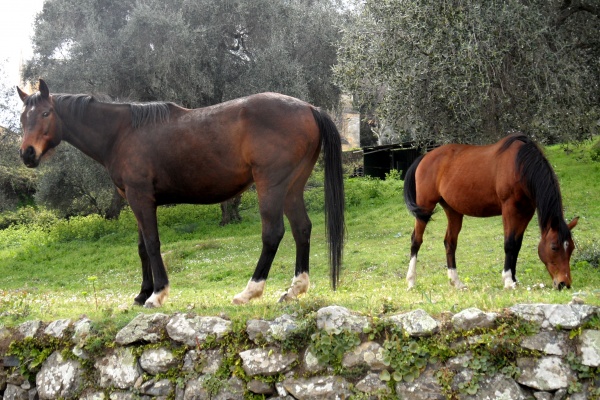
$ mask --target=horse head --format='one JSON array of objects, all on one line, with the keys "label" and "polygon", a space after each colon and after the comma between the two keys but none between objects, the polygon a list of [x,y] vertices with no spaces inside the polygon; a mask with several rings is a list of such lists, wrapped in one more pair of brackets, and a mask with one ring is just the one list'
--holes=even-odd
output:
[{"label": "horse head", "polygon": [[39,92],[29,95],[24,92],[17,86],[17,91],[24,105],[20,119],[23,130],[23,141],[19,151],[21,157],[24,163],[28,167],[33,168],[38,166],[42,156],[49,150],[57,146],[61,142],[60,129],[60,118],[56,113],[53,105],[53,101],[46,84],[41,78],[39,81]]},{"label": "horse head", "polygon": [[[571,234],[564,240],[560,239],[558,224],[551,224],[551,226],[543,232],[538,247],[538,253],[541,260],[545,265],[553,280],[553,284],[554,288],[560,290],[565,287],[570,289],[572,281],[570,270],[570,258],[575,246]],[[577,224],[578,217],[575,217],[567,226],[570,232]]]}]

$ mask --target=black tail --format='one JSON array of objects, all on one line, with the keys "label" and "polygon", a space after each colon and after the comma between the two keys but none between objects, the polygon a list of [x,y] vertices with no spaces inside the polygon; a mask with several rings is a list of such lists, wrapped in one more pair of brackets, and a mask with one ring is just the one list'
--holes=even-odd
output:
[{"label": "black tail", "polygon": [[324,184],[325,200],[325,212],[326,232],[329,248],[330,276],[333,289],[336,290],[339,280],[346,231],[344,215],[345,209],[344,183],[343,178],[341,142],[341,138],[336,126],[327,114],[316,108],[312,108],[313,115],[318,125],[322,139],[322,150],[324,158],[325,169],[325,180]]},{"label": "black tail", "polygon": [[432,214],[423,211],[421,207],[419,207],[416,201],[416,170],[422,159],[424,155],[419,156],[409,168],[406,173],[404,183],[404,197],[405,203],[410,213],[418,219],[427,222],[431,219]]}]

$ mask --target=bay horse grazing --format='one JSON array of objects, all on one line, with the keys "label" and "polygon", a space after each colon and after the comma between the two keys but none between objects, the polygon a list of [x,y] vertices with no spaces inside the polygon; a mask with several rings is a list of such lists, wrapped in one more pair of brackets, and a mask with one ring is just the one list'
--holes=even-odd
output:
[{"label": "bay horse grazing", "polygon": [[128,201],[138,223],[138,250],[142,266],[142,291],[134,298],[137,304],[153,307],[162,306],[169,294],[169,281],[161,255],[156,210],[159,205],[177,203],[209,204],[222,202],[241,193],[254,182],[257,189],[262,226],[262,251],[255,270],[245,289],[233,298],[234,304],[242,304],[262,295],[268,274],[284,232],[283,214],[288,218],[296,245],[295,273],[291,286],[281,299],[292,299],[307,291],[309,286],[309,251],[312,224],[306,211],[303,195],[304,188],[322,148],[325,166],[325,210],[331,281],[334,291],[338,285],[345,231],[343,174],[341,164],[341,142],[339,133],[328,115],[306,102],[280,94],[268,93],[254,95],[205,108],[189,110],[170,103],[106,103],[88,95],[50,94],[47,84],[40,78],[39,92],[29,95],[16,88],[24,104],[21,120],[24,135],[19,154],[27,167],[36,167],[44,154],[64,140],[106,167],[118,190]]},{"label": "bay horse grazing", "polygon": [[410,290],[415,284],[417,257],[423,238],[424,231],[438,203],[442,206],[447,216],[448,224],[444,242],[447,260],[447,273],[452,285],[461,289],[466,287],[458,278],[455,257],[458,236],[462,226],[463,216],[485,217],[503,215],[505,261],[502,277],[505,288],[514,288],[516,283],[516,263],[525,230],[536,211],[541,232],[538,254],[553,280],[553,286],[559,290],[565,287],[570,288],[572,282],[569,263],[574,246],[571,231],[577,224],[578,218],[574,218],[568,225],[564,220],[561,195],[557,178],[549,163],[538,146],[523,133],[513,133],[495,144],[484,146],[450,144],[439,147],[418,158],[407,171],[404,186],[404,199],[409,210],[416,218],[415,226],[411,239],[410,261],[406,279]]}]

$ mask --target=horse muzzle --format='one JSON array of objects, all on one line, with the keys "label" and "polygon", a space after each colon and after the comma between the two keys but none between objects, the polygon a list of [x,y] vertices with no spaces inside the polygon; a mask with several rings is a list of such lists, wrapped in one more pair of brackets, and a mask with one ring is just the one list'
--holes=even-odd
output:
[{"label": "horse muzzle", "polygon": [[19,151],[20,156],[23,162],[26,166],[30,168],[34,168],[38,166],[39,164],[39,159],[33,146],[29,146],[23,151],[21,148]]},{"label": "horse muzzle", "polygon": [[570,289],[571,287],[571,285],[564,282],[561,282],[553,281],[554,288],[560,291],[565,288]]}]

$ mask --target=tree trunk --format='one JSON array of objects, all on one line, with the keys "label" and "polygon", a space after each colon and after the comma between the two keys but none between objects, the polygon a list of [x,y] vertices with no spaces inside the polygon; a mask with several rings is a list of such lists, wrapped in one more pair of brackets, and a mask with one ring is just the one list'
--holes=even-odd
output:
[{"label": "tree trunk", "polygon": [[220,204],[222,213],[222,219],[219,226],[224,226],[230,223],[236,223],[241,222],[241,217],[239,214],[239,207],[241,203],[241,194],[240,194]]}]

